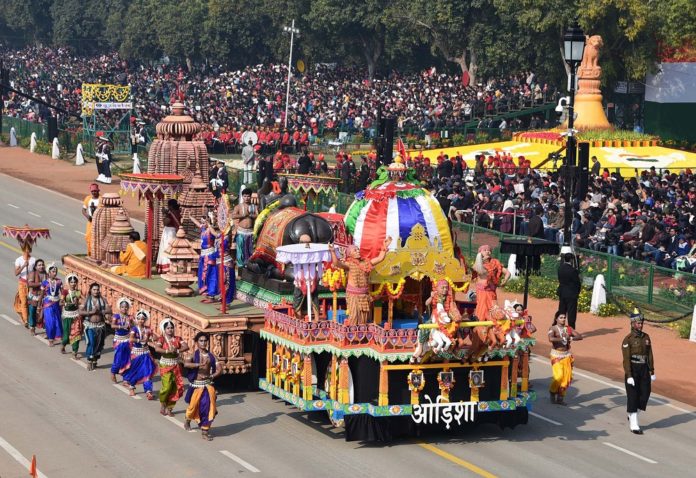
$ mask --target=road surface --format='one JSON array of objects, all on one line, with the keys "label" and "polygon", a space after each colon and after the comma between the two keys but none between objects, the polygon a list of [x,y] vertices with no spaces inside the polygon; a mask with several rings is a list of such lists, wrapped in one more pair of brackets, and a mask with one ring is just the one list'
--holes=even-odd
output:
[{"label": "road surface", "polygon": [[[112,356],[110,343],[97,371],[88,373],[84,365],[47,346],[43,337],[32,337],[18,322],[12,307],[16,286],[11,264],[20,253],[14,240],[0,237],[0,263],[5,264],[0,275],[0,367],[0,478],[26,477],[29,460],[36,454],[39,471],[47,478],[102,477],[200,477],[244,475],[290,477],[400,477],[451,476],[518,477],[691,476],[696,464],[692,437],[696,435],[694,408],[663,398],[654,399],[641,419],[646,433],[639,437],[628,432],[622,384],[579,369],[565,408],[549,404],[547,393],[551,367],[543,356],[532,360],[532,385],[540,393],[528,425],[510,431],[487,425],[461,434],[424,437],[423,441],[404,440],[385,445],[345,442],[340,430],[331,429],[325,420],[303,414],[264,393],[239,391],[228,385],[221,387],[213,442],[203,442],[198,432],[183,431],[183,401],[177,405],[173,420],[159,415],[159,403],[146,401],[140,387],[136,398],[130,398],[123,387],[112,385],[108,368]],[[84,225],[78,201],[0,174],[0,224],[50,226],[52,239],[38,243],[33,255],[58,262],[62,254],[84,250]]]}]

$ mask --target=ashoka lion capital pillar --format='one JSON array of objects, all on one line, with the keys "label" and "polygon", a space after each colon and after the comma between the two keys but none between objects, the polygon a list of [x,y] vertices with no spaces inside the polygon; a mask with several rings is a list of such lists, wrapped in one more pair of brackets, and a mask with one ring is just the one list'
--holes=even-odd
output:
[{"label": "ashoka lion capital pillar", "polygon": [[600,35],[586,36],[586,44],[581,64],[578,70],[578,90],[575,97],[575,111],[577,118],[574,123],[574,127],[579,130],[602,129],[608,129],[612,128],[606,117],[602,102],[602,95],[600,89],[602,68],[598,64],[600,48],[604,45]]}]

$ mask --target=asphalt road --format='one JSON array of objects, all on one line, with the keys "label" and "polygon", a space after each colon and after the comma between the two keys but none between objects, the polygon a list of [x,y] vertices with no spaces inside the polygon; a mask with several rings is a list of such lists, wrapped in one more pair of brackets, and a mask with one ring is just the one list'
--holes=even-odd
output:
[{"label": "asphalt road", "polygon": [[[218,402],[220,412],[214,424],[215,441],[208,443],[200,439],[200,433],[183,431],[183,400],[177,407],[172,421],[158,415],[159,403],[145,400],[141,388],[136,399],[129,397],[123,387],[111,385],[108,369],[112,355],[109,345],[98,370],[92,373],[39,338],[31,337],[17,321],[12,306],[16,285],[11,266],[19,253],[16,242],[8,237],[0,241],[0,309],[0,478],[26,477],[30,457],[36,454],[39,471],[46,477],[200,477],[246,475],[296,477],[394,477],[455,476],[516,477],[693,476],[696,462],[692,437],[696,435],[694,408],[663,398],[652,400],[642,419],[646,435],[636,436],[628,432],[622,384],[579,369],[565,408],[549,404],[546,392],[550,377],[550,366],[543,356],[532,361],[532,385],[540,393],[528,425],[510,431],[487,425],[458,435],[431,436],[422,441],[399,441],[385,446],[344,441],[341,431],[333,430],[321,417],[309,417],[261,392],[233,391],[235,387],[222,384]],[[38,243],[33,255],[57,262],[64,253],[84,250],[84,226],[79,202],[0,174],[0,224],[50,226],[52,239]]]}]

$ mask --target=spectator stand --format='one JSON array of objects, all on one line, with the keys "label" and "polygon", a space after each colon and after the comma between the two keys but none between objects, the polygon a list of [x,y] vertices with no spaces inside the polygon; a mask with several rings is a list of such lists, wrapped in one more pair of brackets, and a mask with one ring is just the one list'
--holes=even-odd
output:
[{"label": "spectator stand", "polygon": [[[604,275],[607,294],[619,302],[629,300],[636,304],[649,310],[660,310],[662,315],[670,317],[667,321],[691,315],[696,301],[696,275],[672,270],[652,264],[624,257],[577,247],[576,251],[581,257],[581,274],[585,285],[591,285],[598,274]],[[453,221],[452,226],[456,232],[457,242],[464,255],[473,260],[479,247],[484,244],[490,245],[494,255],[504,264],[508,262],[509,254],[501,254],[499,249],[502,239],[520,237],[479,226]],[[538,275],[550,281],[557,281],[558,261],[556,257],[548,256],[542,257]]]},{"label": "spectator stand", "polygon": [[83,83],[81,88],[82,100],[83,134],[83,147],[89,154],[94,155],[94,140],[96,133],[100,131],[113,142],[114,148],[112,154],[130,154],[131,150],[130,134],[131,126],[130,118],[133,105],[130,86],[122,86],[110,84],[95,84]]}]

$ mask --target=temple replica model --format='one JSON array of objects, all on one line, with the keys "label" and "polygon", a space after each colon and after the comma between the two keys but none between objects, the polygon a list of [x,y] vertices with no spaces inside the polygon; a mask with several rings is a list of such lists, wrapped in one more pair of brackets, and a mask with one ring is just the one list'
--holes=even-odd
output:
[{"label": "temple replica model", "polygon": [[[209,220],[226,236],[231,224],[220,224],[213,213],[216,201],[207,188],[209,160],[204,142],[197,139],[202,126],[184,113],[183,105],[176,103],[172,107],[172,113],[156,126],[157,136],[150,148],[147,173],[121,175],[121,193],[137,195],[147,205],[145,239],[147,246],[145,277],[132,277],[111,272],[129,243],[129,235],[133,230],[128,212],[123,206],[121,197],[114,193],[102,195],[91,223],[91,239],[87,255],[69,254],[62,258],[67,273],[77,273],[83,295],[87,294],[89,285],[95,282],[102,286],[102,296],[118,311],[116,300],[125,296],[133,302],[132,310],[145,309],[150,313],[150,329],[159,330],[159,322],[170,316],[175,324],[175,334],[182,337],[192,348],[195,335],[202,331],[210,334],[211,348],[225,374],[248,374],[252,372],[252,364],[259,362],[251,345],[255,330],[257,336],[263,321],[263,311],[239,301],[223,306],[220,302],[202,303],[196,283],[201,251],[201,229],[195,224]],[[168,269],[159,275],[152,275],[161,242],[168,201],[177,198],[181,211],[165,252],[168,259]],[[204,249],[218,253],[219,238]],[[226,261],[217,261],[216,267]]]},{"label": "temple replica model", "polygon": [[[239,298],[264,309],[264,324],[259,334],[265,343],[265,372],[259,380],[260,388],[306,412],[326,412],[335,426],[344,427],[346,440],[385,441],[399,435],[413,435],[430,428],[451,430],[482,422],[510,426],[526,423],[534,392],[528,389],[530,349],[534,343],[525,315],[490,301],[490,308],[473,317],[476,304],[467,293],[473,276],[464,259],[456,255],[448,224],[436,199],[398,159],[388,168],[380,167],[378,179],[358,194],[339,225],[335,215],[311,214],[297,207],[291,194],[271,198],[255,222],[256,250],[237,283]],[[480,282],[495,271],[487,271],[475,280]]]}]

